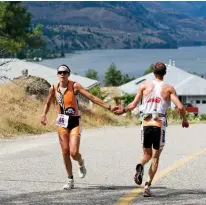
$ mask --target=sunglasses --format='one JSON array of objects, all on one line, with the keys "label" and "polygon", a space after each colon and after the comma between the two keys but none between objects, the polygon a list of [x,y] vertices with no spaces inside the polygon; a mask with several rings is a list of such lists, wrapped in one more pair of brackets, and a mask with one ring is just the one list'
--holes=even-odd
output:
[{"label": "sunglasses", "polygon": [[69,73],[68,71],[58,71],[57,73],[60,75],[65,75]]}]

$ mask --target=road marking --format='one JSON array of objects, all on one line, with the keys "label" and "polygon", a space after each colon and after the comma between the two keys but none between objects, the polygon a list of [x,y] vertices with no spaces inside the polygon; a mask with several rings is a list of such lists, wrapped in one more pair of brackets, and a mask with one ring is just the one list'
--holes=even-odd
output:
[{"label": "road marking", "polygon": [[[206,152],[206,147],[198,152],[192,154],[177,162],[170,166],[164,170],[158,173],[157,174],[154,179],[153,182],[153,184],[157,182],[160,179],[169,173],[173,171],[182,166],[196,157]],[[135,188],[128,193],[122,196],[115,204],[116,205],[127,205],[132,204],[138,195],[143,192],[143,187],[138,187],[140,188]]]}]

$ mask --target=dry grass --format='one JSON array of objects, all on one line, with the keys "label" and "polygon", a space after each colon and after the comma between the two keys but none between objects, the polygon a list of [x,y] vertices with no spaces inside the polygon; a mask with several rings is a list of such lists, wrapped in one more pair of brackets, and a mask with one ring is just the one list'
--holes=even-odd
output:
[{"label": "dry grass", "polygon": [[98,106],[94,106],[92,112],[91,110],[83,109],[82,116],[83,127],[88,128],[95,127],[110,126],[115,126],[130,125],[134,125],[138,124],[138,119],[135,117],[129,117],[117,116],[113,114]]},{"label": "dry grass", "polygon": [[[0,85],[0,100],[1,104],[0,111],[1,115],[0,116],[0,133],[1,137],[8,136],[12,136],[25,134],[42,133],[48,131],[52,131],[55,124],[50,123],[45,127],[41,126],[40,121],[40,117],[42,112],[43,106],[42,102],[25,96],[23,88],[18,87],[20,86],[10,84]],[[47,116],[50,118],[54,118],[55,112],[53,111]]]},{"label": "dry grass", "polygon": [[[5,137],[21,135],[30,134],[38,134],[52,131],[56,131],[55,121],[57,114],[57,110],[55,105],[51,106],[50,110],[47,117],[49,122],[47,126],[42,126],[40,123],[40,119],[42,112],[44,103],[40,101],[27,96],[25,96],[24,90],[18,86],[13,84],[7,84],[3,85],[0,85],[0,100],[1,104],[0,109],[0,137]],[[110,125],[126,125],[133,124],[137,123],[137,120],[133,120],[122,117],[119,117],[112,114],[98,106],[98,108],[96,105],[92,111],[84,108],[82,110],[82,123],[84,128],[99,127]]]},{"label": "dry grass", "polygon": [[[0,109],[0,137],[8,137],[21,135],[32,134],[38,134],[52,131],[56,131],[55,121],[57,114],[57,110],[55,105],[52,105],[48,114],[48,125],[43,127],[40,123],[40,118],[42,113],[44,102],[34,99],[25,95],[24,90],[18,86],[13,84],[6,84],[4,85],[0,85],[0,100],[1,104]],[[86,107],[82,105],[82,122],[83,128],[91,128],[107,126],[135,125],[139,124],[137,117],[130,117],[116,116],[113,114],[98,106],[94,106],[92,110],[90,110]],[[169,110],[168,115],[168,120],[169,124],[177,124],[181,123],[181,120],[176,112]],[[198,118],[193,117],[189,117],[190,123],[205,123],[205,118],[201,120]]]}]

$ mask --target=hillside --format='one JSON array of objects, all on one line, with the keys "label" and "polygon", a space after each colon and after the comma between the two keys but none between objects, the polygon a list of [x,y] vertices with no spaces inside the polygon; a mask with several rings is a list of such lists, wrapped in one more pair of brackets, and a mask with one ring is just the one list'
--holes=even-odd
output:
[{"label": "hillside", "polygon": [[182,13],[188,16],[195,17],[206,17],[206,4],[203,0],[203,2],[199,1],[189,1],[191,2],[185,1],[176,2],[174,1],[168,1],[158,2],[152,1],[148,2],[149,1],[141,2],[141,4],[147,9],[151,11],[152,10],[156,11],[159,10],[169,12],[178,13]]},{"label": "hillside", "polygon": [[120,48],[176,48],[179,46],[206,45],[206,11],[206,2],[101,2],[22,2],[32,14],[34,24],[40,23],[44,25],[43,31],[48,46],[52,49],[64,50],[66,52],[73,50]]}]

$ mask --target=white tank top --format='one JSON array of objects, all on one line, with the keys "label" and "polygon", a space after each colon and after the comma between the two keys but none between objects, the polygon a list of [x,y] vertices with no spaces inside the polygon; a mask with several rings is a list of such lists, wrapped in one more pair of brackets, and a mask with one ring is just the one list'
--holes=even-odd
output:
[{"label": "white tank top", "polygon": [[143,99],[142,109],[143,113],[154,113],[152,112],[157,111],[157,113],[165,114],[168,107],[169,103],[162,98],[161,93],[162,89],[162,85],[165,83],[161,81],[157,81],[153,80],[154,88],[148,96],[144,98]]}]

